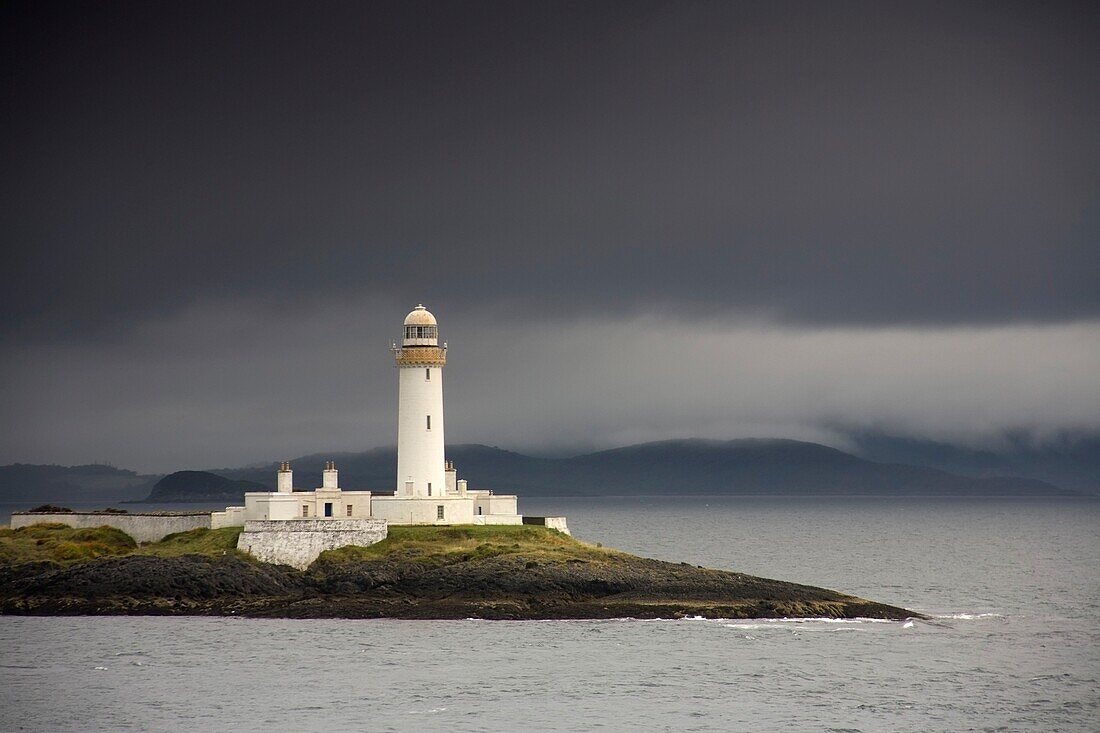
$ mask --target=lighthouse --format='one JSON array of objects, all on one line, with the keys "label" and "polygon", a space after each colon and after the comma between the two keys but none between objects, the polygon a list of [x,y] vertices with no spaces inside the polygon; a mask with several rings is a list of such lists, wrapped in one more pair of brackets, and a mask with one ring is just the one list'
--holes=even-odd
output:
[{"label": "lighthouse", "polygon": [[443,368],[446,363],[446,343],[439,346],[437,318],[421,304],[411,311],[404,319],[402,345],[392,347],[399,374],[398,437],[398,461],[396,497],[419,498],[442,497],[446,489],[446,470],[444,453]]},{"label": "lighthouse", "polygon": [[401,343],[391,344],[399,376],[397,483],[394,494],[363,489],[348,490],[340,488],[335,461],[326,461],[321,486],[312,491],[295,490],[290,464],[284,461],[278,469],[276,492],[245,492],[245,505],[211,513],[211,528],[244,525],[237,548],[272,562],[284,562],[304,569],[324,550],[351,544],[367,546],[385,537],[388,525],[505,525],[540,524],[568,534],[565,517],[524,517],[518,513],[517,496],[473,486],[465,479],[459,479],[454,464],[445,461],[442,373],[446,362],[447,343],[440,344],[436,317],[420,304],[405,317]]}]

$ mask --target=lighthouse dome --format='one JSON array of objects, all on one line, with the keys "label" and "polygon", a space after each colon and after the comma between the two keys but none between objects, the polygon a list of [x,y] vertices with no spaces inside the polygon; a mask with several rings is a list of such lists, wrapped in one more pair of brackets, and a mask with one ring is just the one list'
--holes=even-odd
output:
[{"label": "lighthouse dome", "polygon": [[404,326],[419,325],[437,325],[436,317],[421,304],[418,304],[406,317],[404,321]]},{"label": "lighthouse dome", "polygon": [[438,346],[438,329],[436,317],[421,304],[406,316],[404,323],[403,346]]}]

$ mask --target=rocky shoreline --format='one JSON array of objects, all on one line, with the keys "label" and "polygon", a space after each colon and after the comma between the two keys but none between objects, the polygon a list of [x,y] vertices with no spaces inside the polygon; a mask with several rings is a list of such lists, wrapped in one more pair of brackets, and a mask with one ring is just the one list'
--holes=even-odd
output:
[{"label": "rocky shoreline", "polygon": [[186,615],[301,618],[506,619],[510,620],[704,617],[709,618],[767,618],[804,617],[905,619],[922,614],[821,588],[640,557],[586,545],[549,530],[525,528],[521,535],[503,537],[504,544],[466,538],[457,544],[451,539],[387,540],[372,548],[346,548],[326,553],[306,571],[258,562],[227,549],[219,553],[165,555],[132,553],[69,563],[46,560],[0,563],[0,613],[11,615]]}]

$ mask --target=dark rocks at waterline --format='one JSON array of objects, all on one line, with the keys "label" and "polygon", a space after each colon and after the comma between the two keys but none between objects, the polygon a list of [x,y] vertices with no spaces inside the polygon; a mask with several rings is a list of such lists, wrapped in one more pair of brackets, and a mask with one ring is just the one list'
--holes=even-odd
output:
[{"label": "dark rocks at waterline", "polygon": [[332,564],[318,563],[304,572],[227,556],[156,557],[135,555],[96,560],[63,567],[50,563],[24,563],[0,571],[0,612],[7,614],[52,615],[228,615],[305,618],[530,619],[665,618],[699,616],[712,618],[857,617],[903,619],[921,614],[819,588],[728,572],[621,555],[596,563],[577,561],[547,562],[515,555],[433,566],[411,560],[356,561]]}]

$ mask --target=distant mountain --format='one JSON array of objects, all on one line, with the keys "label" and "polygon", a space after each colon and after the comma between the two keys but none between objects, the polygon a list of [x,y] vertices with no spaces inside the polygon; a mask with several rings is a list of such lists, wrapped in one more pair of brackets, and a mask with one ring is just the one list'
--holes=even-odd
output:
[{"label": "distant mountain", "polygon": [[[1038,479],[995,475],[967,475],[909,463],[875,461],[818,444],[789,440],[750,439],[729,441],[677,440],[642,444],[565,458],[540,458],[475,443],[447,447],[447,457],[456,463],[460,477],[469,480],[471,487],[532,496],[655,495],[902,496],[1052,496],[1078,493]],[[207,471],[180,471],[156,480],[111,468],[115,481],[132,480],[131,498],[143,498],[150,487],[149,502],[206,501],[240,503],[246,490],[273,490],[277,463],[267,465]],[[308,490],[319,486],[325,460],[336,460],[342,488],[392,491],[396,484],[396,449],[390,446],[359,453],[323,453],[294,458],[295,488]],[[80,498],[100,498],[92,489],[106,481],[87,468],[9,466],[0,468],[0,481],[8,501],[55,502]],[[27,482],[8,485],[17,470],[48,469],[68,479],[34,483],[35,492],[13,495],[9,486],[32,486]],[[101,498],[122,498],[117,492]]]},{"label": "distant mountain", "polygon": [[1029,438],[1009,439],[997,449],[978,449],[925,439],[900,437],[876,432],[849,432],[855,455],[877,462],[913,464],[931,467],[959,475],[981,478],[1011,476],[1037,479],[1068,489],[1089,493],[1100,493],[1100,435],[1068,437],[1037,444]]},{"label": "distant mountain", "polygon": [[[543,496],[661,494],[700,495],[727,494],[929,496],[985,496],[1074,494],[1042,481],[1009,477],[981,478],[960,476],[928,467],[874,462],[819,444],[787,440],[678,440],[643,444],[567,458],[539,458],[483,445],[469,444],[448,447],[447,456],[473,487]],[[334,459],[340,471],[340,485],[350,489],[392,490],[396,484],[396,448],[382,448],[363,453],[317,454],[292,460],[297,487],[307,489],[318,486],[324,461]],[[276,463],[268,467],[218,471],[224,475],[272,485]]]},{"label": "distant mountain", "polygon": [[117,501],[144,497],[158,477],[154,475],[140,475],[132,471],[99,464],[75,466],[14,464],[0,467],[0,501],[7,502],[31,501],[35,502],[60,500]]},{"label": "distant mountain", "polygon": [[246,491],[262,491],[269,490],[263,484],[246,480],[233,480],[207,471],[179,471],[163,477],[154,485],[146,501],[152,503],[165,502],[240,501]]}]

